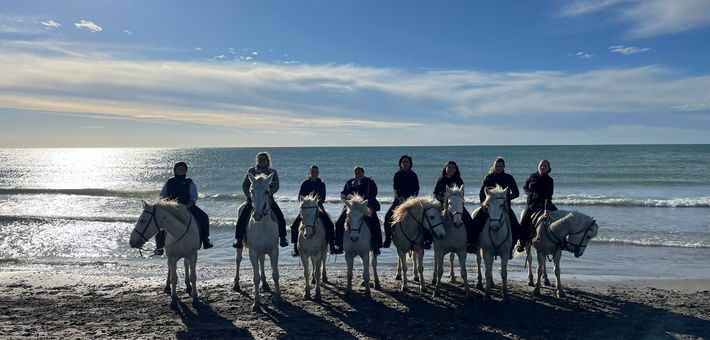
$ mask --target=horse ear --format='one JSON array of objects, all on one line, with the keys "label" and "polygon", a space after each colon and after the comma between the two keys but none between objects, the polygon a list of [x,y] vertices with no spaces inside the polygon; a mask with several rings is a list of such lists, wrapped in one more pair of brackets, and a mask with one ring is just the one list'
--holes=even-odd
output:
[{"label": "horse ear", "polygon": [[348,210],[352,209],[352,204],[349,200],[345,200],[343,201]]},{"label": "horse ear", "polygon": [[488,187],[485,187],[484,191],[486,195],[486,196],[490,196],[490,191]]},{"label": "horse ear", "polygon": [[270,183],[274,175],[272,172],[270,175],[266,177],[267,184],[268,183]]},{"label": "horse ear", "polygon": [[254,183],[256,180],[256,178],[250,173],[248,173],[248,177],[251,183]]},{"label": "horse ear", "polygon": [[303,195],[299,195],[299,200],[301,203],[304,199],[304,196]]},{"label": "horse ear", "polygon": [[505,187],[504,190],[503,190],[507,197],[507,193],[509,192],[509,187]]},{"label": "horse ear", "polygon": [[142,205],[142,209],[144,209],[144,211],[149,204],[144,200],[141,200]]}]

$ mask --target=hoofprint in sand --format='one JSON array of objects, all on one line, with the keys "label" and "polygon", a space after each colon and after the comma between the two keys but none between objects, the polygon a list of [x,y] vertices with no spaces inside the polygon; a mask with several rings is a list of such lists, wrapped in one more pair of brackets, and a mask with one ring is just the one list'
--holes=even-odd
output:
[{"label": "hoofprint in sand", "polygon": [[[163,278],[86,276],[57,272],[35,271],[1,271],[0,278],[0,338],[61,338],[86,339],[101,338],[232,339],[236,338],[271,339],[279,338],[306,339],[325,337],[333,339],[409,339],[450,338],[503,339],[710,339],[710,280],[644,280],[584,283],[567,281],[567,299],[555,298],[553,288],[543,287],[542,297],[532,298],[532,289],[521,282],[510,282],[511,304],[502,304],[499,284],[493,290],[493,302],[482,302],[482,291],[474,290],[475,301],[463,299],[463,286],[443,281],[440,298],[414,290],[402,292],[392,275],[382,275],[382,291],[372,290],[372,299],[356,293],[348,303],[342,300],[346,280],[344,275],[334,276],[323,288],[321,303],[303,299],[303,278],[290,277],[282,278],[282,303],[274,305],[273,294],[263,293],[261,312],[252,312],[253,297],[249,288],[242,293],[233,292],[231,278],[202,281],[199,285],[202,303],[196,308],[181,302],[176,310],[169,310],[170,297],[162,292]],[[180,297],[189,303],[183,289]]]}]

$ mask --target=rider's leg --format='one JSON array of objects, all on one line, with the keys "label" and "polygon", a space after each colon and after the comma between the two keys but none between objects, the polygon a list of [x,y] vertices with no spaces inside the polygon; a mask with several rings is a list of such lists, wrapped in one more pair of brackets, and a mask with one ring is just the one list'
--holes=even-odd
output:
[{"label": "rider's leg", "polygon": [[273,197],[271,197],[271,208],[275,214],[277,219],[279,232],[280,242],[280,246],[283,247],[289,246],[286,238],[287,233],[286,228],[286,224],[285,219],[283,213]]},{"label": "rider's leg", "polygon": [[213,247],[213,243],[209,240],[209,218],[207,214],[197,206],[193,205],[189,210],[195,218],[197,222],[200,227],[201,240],[203,244],[203,249],[208,249]]},{"label": "rider's leg", "polygon": [[241,248],[243,247],[242,243],[248,222],[253,209],[250,198],[247,201],[241,213],[238,218],[236,225],[235,236],[235,241],[232,246],[236,248]]}]

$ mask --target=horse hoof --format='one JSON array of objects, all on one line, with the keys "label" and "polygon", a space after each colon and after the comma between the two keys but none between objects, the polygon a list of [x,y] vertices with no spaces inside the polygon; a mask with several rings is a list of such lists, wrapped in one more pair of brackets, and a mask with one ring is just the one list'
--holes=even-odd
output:
[{"label": "horse hoof", "polygon": [[566,294],[564,292],[560,291],[558,291],[557,294],[556,294],[558,298],[566,298]]},{"label": "horse hoof", "polygon": [[379,291],[383,290],[381,288],[381,285],[378,283],[380,282],[376,282],[374,286],[374,289]]},{"label": "horse hoof", "polygon": [[438,297],[440,296],[440,292],[438,289],[434,291],[432,295],[434,297]]},{"label": "horse hoof", "polygon": [[436,285],[437,279],[435,278],[433,279],[432,279],[431,283],[432,285]]},{"label": "horse hoof", "polygon": [[395,280],[402,280],[402,279],[401,275],[397,275],[395,278]]},{"label": "horse hoof", "polygon": [[314,301],[319,302],[321,301],[321,296],[320,294],[316,294],[314,297]]},{"label": "horse hoof", "polygon": [[270,286],[266,285],[262,285],[262,290],[265,292],[271,292],[271,290]]},{"label": "horse hoof", "polygon": [[325,277],[322,277],[321,282],[322,283],[328,283],[328,281],[327,277],[323,276]]},{"label": "horse hoof", "polygon": [[170,286],[166,286],[163,290],[164,293],[167,294],[171,294],[171,290]]},{"label": "horse hoof", "polygon": [[344,302],[345,301],[349,301],[351,297],[351,296],[350,292],[346,292],[343,297]]},{"label": "horse hoof", "polygon": [[541,295],[540,291],[537,289],[536,288],[533,292],[533,296],[538,297],[542,296]]},{"label": "horse hoof", "polygon": [[471,300],[475,300],[475,299],[474,295],[470,292],[468,292],[467,294],[466,292],[465,298]]},{"label": "horse hoof", "polygon": [[170,309],[176,310],[178,306],[178,304],[176,300],[172,300],[170,304]]},{"label": "horse hoof", "polygon": [[552,286],[552,285],[549,280],[545,280],[544,283],[544,285],[549,287]]},{"label": "horse hoof", "polygon": [[492,281],[491,280],[490,287],[493,288],[491,289],[496,288],[496,284]]},{"label": "horse hoof", "polygon": [[259,312],[260,310],[260,305],[258,304],[254,304],[252,307],[252,311],[255,312]]},{"label": "horse hoof", "polygon": [[193,300],[192,304],[193,308],[198,308],[200,305],[199,301],[197,300]]},{"label": "horse hoof", "polygon": [[477,282],[476,287],[476,289],[481,290],[483,290],[483,286],[481,282]]},{"label": "horse hoof", "polygon": [[314,278],[311,279],[311,284],[315,284],[316,282]]},{"label": "horse hoof", "polygon": [[187,286],[185,290],[188,295],[191,295],[192,291],[192,287]]},{"label": "horse hoof", "polygon": [[527,284],[528,286],[533,287],[536,285],[531,281],[528,281]]},{"label": "horse hoof", "polygon": [[307,293],[303,295],[303,299],[306,300],[310,300],[310,294]]},{"label": "horse hoof", "polygon": [[456,279],[452,277],[450,280],[450,283],[454,284],[458,283]]},{"label": "horse hoof", "polygon": [[413,280],[415,282],[419,282],[420,280],[418,276],[415,276]]},{"label": "horse hoof", "polygon": [[233,287],[233,291],[236,292],[241,292],[241,289],[239,285],[237,284],[236,283]]}]

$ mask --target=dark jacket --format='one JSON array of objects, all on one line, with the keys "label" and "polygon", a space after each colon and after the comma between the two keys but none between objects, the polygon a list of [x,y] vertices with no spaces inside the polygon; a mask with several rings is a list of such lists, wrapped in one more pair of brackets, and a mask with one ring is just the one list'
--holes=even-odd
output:
[{"label": "dark jacket", "polygon": [[303,181],[300,187],[299,193],[299,197],[302,196],[307,196],[312,193],[318,196],[318,200],[317,204],[322,207],[324,202],[326,198],[326,186],[324,182],[319,178],[316,179],[316,181],[312,181],[309,177]]},{"label": "dark jacket", "polygon": [[461,177],[456,177],[448,178],[445,176],[441,176],[437,181],[433,194],[438,201],[443,203],[446,195],[447,188],[456,185],[460,187],[464,185],[464,183]]},{"label": "dark jacket", "polygon": [[[529,176],[523,188],[527,196],[527,203],[529,206],[535,203],[539,203],[544,209],[545,202],[547,202],[548,206],[552,206],[551,199],[553,195],[554,185],[553,179],[547,174],[540,175],[537,171]],[[534,199],[532,197],[532,193],[537,193],[538,197]]]},{"label": "dark jacket", "polygon": [[418,177],[415,172],[411,170],[405,171],[401,169],[395,173],[393,180],[393,185],[394,193],[396,198],[401,197],[408,198],[412,196],[418,196],[419,190],[420,189]]},{"label": "dark jacket", "polygon": [[273,169],[269,167],[263,169],[259,169],[258,170],[256,166],[249,169],[243,180],[242,187],[244,193],[247,198],[250,198],[250,194],[249,190],[251,187],[251,182],[248,177],[249,172],[254,176],[261,174],[269,175],[273,173],[273,176],[269,185],[269,190],[272,197],[279,189],[279,180],[277,172]]},{"label": "dark jacket", "polygon": [[183,175],[184,176],[178,176],[172,177],[167,181],[166,186],[167,194],[167,198],[171,200],[177,199],[178,203],[183,204],[187,204],[190,200],[190,194],[189,190],[192,180]]},{"label": "dark jacket", "polygon": [[510,207],[510,201],[520,196],[520,192],[514,179],[511,175],[504,172],[498,173],[492,172],[485,176],[482,183],[479,193],[479,197],[481,204],[486,200],[485,189],[486,187],[493,188],[498,185],[503,188],[508,188],[507,198]]},{"label": "dark jacket", "polygon": [[368,200],[368,204],[373,211],[379,211],[381,207],[379,201],[378,203],[377,198],[378,189],[374,181],[369,177],[364,177],[358,184],[356,178],[353,178],[347,181],[341,193],[341,199],[347,199],[347,195],[351,195],[356,193],[364,197]]}]

